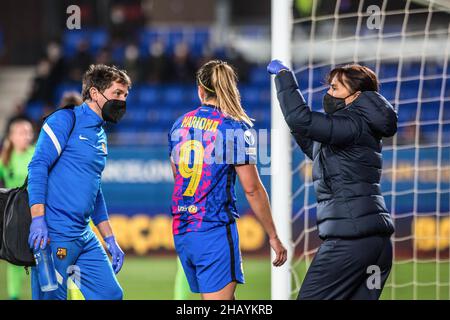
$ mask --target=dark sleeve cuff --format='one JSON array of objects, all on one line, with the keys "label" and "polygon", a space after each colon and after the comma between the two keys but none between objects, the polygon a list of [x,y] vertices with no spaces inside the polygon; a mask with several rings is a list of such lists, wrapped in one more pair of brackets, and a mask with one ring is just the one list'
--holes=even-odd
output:
[{"label": "dark sleeve cuff", "polygon": [[298,89],[298,84],[295,76],[293,72],[291,71],[280,71],[275,78],[275,83],[277,91],[278,92],[283,91],[287,89]]}]

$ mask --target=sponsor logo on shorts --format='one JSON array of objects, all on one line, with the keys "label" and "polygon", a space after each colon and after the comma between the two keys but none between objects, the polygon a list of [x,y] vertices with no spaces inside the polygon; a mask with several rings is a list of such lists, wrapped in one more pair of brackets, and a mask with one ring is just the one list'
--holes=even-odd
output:
[{"label": "sponsor logo on shorts", "polygon": [[67,254],[67,249],[65,248],[57,248],[56,256],[61,260],[64,260],[62,259],[66,258]]}]

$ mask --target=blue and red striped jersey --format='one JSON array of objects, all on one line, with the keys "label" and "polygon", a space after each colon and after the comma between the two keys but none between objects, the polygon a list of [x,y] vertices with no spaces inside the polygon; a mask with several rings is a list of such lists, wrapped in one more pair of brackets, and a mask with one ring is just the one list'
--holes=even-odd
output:
[{"label": "blue and red striped jersey", "polygon": [[230,223],[239,217],[236,207],[236,200],[235,187],[236,175],[235,166],[245,164],[256,164],[256,141],[254,131],[248,124],[229,118],[213,106],[203,105],[198,108],[180,117],[174,124],[169,134],[169,150],[171,158],[176,167],[176,175],[171,208],[173,219],[173,234],[180,234],[196,231],[205,231],[214,227]]}]

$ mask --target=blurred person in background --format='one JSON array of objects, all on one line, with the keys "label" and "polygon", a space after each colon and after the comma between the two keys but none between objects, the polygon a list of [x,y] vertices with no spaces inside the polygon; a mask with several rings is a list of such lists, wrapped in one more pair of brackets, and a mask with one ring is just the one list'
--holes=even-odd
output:
[{"label": "blurred person in background", "polygon": [[36,74],[32,81],[31,92],[29,97],[28,102],[33,102],[37,101],[47,103],[51,102],[53,91],[50,80],[51,64],[49,60],[45,58],[39,61],[36,67]]},{"label": "blurred person in background", "polygon": [[113,63],[111,49],[107,46],[106,46],[102,48],[101,48],[95,58],[95,64],[97,64],[112,65]]},{"label": "blurred person in background", "polygon": [[81,94],[75,91],[68,91],[63,93],[59,106],[62,107],[71,105],[76,106],[80,105],[84,102],[83,101]]},{"label": "blurred person in background", "polygon": [[178,256],[177,259],[177,266],[175,278],[174,293],[174,300],[187,300],[191,297],[191,292],[187,278],[180,260]]},{"label": "blurred person in background", "polygon": [[[35,148],[33,144],[34,136],[33,126],[31,120],[23,116],[16,116],[10,120],[7,126],[6,134],[1,151],[0,164],[0,179],[6,188],[15,188],[23,185],[28,173],[28,165],[32,158]],[[7,292],[9,299],[17,300],[22,298],[22,289],[25,271],[23,267],[8,264],[6,273],[7,279]]]},{"label": "blurred person in background", "polygon": [[86,40],[81,40],[77,45],[77,50],[73,58],[69,62],[69,69],[68,76],[69,80],[74,82],[78,84],[82,77],[83,71],[87,69],[94,59],[93,58],[89,51],[89,44]]},{"label": "blurred person in background", "polygon": [[240,81],[245,83],[249,81],[251,68],[252,66],[250,62],[242,55],[242,53],[232,46],[229,46],[226,51],[231,64],[235,67],[236,71],[239,75],[239,79]]},{"label": "blurred person in background", "polygon": [[169,74],[172,76],[171,81],[179,83],[192,83],[192,76],[195,72],[195,64],[191,56],[190,48],[185,42],[179,42],[175,47],[174,55],[171,62]]},{"label": "blurred person in background", "polygon": [[137,46],[133,44],[128,44],[125,49],[125,53],[123,65],[125,70],[127,70],[128,74],[129,74],[130,78],[135,79],[139,79],[139,81],[142,77],[141,72],[142,67],[139,54],[139,50]]},{"label": "blurred person in background", "polygon": [[145,82],[152,84],[166,83],[170,80],[169,75],[169,69],[170,61],[167,56],[165,44],[161,41],[155,41],[149,45],[149,57],[145,59],[141,66],[143,70],[141,79]]},{"label": "blurred person in background", "polygon": [[51,88],[54,88],[63,80],[66,70],[65,62],[60,44],[56,42],[50,42],[46,48],[46,57],[50,63],[49,82]]}]

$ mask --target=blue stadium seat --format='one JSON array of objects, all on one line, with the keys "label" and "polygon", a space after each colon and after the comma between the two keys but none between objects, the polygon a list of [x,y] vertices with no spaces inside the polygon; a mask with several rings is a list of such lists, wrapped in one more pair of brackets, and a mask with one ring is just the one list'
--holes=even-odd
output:
[{"label": "blue stadium seat", "polygon": [[436,123],[431,125],[421,125],[420,128],[420,134],[419,132],[420,138],[420,142],[423,143],[432,142],[436,143],[438,135],[439,127]]},{"label": "blue stadium seat", "polygon": [[123,64],[123,62],[125,59],[125,49],[126,49],[125,45],[121,44],[117,44],[119,45],[115,45],[112,47],[111,54],[112,60],[119,63],[119,64]]},{"label": "blue stadium seat", "polygon": [[395,98],[396,89],[397,83],[397,81],[391,81],[389,82],[381,83],[380,88],[380,93],[389,101],[393,102]]},{"label": "blue stadium seat", "polygon": [[387,63],[383,63],[381,64],[378,76],[379,79],[381,80],[389,78],[393,78],[397,77],[398,67],[398,63],[389,62]]},{"label": "blue stadium seat", "polygon": [[73,57],[76,52],[77,47],[80,42],[84,40],[89,44],[89,49],[91,53],[95,55],[99,49],[103,48],[107,44],[109,39],[109,35],[107,31],[103,29],[81,29],[79,30],[66,30],[64,34],[63,43],[64,52],[65,56],[69,57]]},{"label": "blue stadium seat", "polygon": [[420,74],[421,63],[419,62],[404,62],[402,66],[402,78],[415,76],[419,76]]},{"label": "blue stadium seat", "polygon": [[58,85],[53,94],[53,101],[55,105],[59,104],[65,92],[73,91],[81,94],[81,90],[82,90],[81,84],[71,83],[60,83],[62,84]]},{"label": "blue stadium seat", "polygon": [[[123,121],[127,122],[138,123],[143,122],[147,122],[147,119],[148,109],[144,107],[137,107],[133,108],[127,108],[127,111],[123,119]],[[138,105],[136,106],[140,106],[142,105]]]},{"label": "blue stadium seat", "polygon": [[264,101],[264,96],[260,88],[256,86],[244,85],[240,85],[239,88],[240,91],[243,104],[254,104],[263,103]]},{"label": "blue stadium seat", "polygon": [[442,143],[446,144],[450,143],[450,124],[445,124],[447,125],[443,125],[443,130],[442,139],[443,139]]},{"label": "blue stadium seat", "polygon": [[442,84],[442,79],[433,79],[431,80],[423,80],[422,97],[423,98],[440,97]]},{"label": "blue stadium seat", "polygon": [[201,56],[203,53],[204,48],[209,45],[210,39],[210,29],[208,28],[200,28],[200,27],[195,29],[190,41],[189,42],[192,52],[193,56]]},{"label": "blue stadium seat", "polygon": [[187,90],[189,89],[184,86],[180,85],[168,85],[166,86],[162,86],[161,89],[161,102],[165,104],[177,106],[183,106],[185,103],[187,99],[187,94],[185,94]]},{"label": "blue stadium seat", "polygon": [[153,85],[143,85],[136,89],[138,97],[138,101],[143,104],[152,105],[157,105],[160,101],[160,91],[158,87]]},{"label": "blue stadium seat", "polygon": [[331,66],[327,65],[326,66],[318,67],[314,68],[313,79],[313,87],[318,87],[323,85],[327,85],[327,79],[326,79],[328,74],[331,70]]},{"label": "blue stadium seat", "polygon": [[[139,103],[140,96],[139,95],[139,88],[142,87],[138,84],[133,83],[132,86],[132,87],[129,91],[129,93],[127,97],[127,105],[131,105],[130,106],[134,104]],[[133,82],[133,79],[132,80]]]},{"label": "blue stadium seat", "polygon": [[202,44],[206,43],[210,41],[210,29],[208,28],[203,28],[199,27],[194,30],[194,36],[193,41],[194,45],[196,43]]},{"label": "blue stadium seat", "polygon": [[200,101],[198,96],[197,87],[195,86],[191,86],[186,92],[185,102],[186,104],[185,108],[194,108],[198,106],[200,106]]},{"label": "blue stadium seat", "polygon": [[450,101],[446,101],[444,102],[443,119],[445,121],[450,121]]},{"label": "blue stadium seat", "polygon": [[204,47],[208,45],[210,40],[210,29],[201,27],[189,29],[174,27],[170,28],[166,27],[158,27],[156,28],[147,28],[140,31],[139,36],[139,46],[141,54],[144,56],[148,55],[149,46],[156,41],[162,41],[166,46],[166,53],[172,54],[177,44],[184,42],[188,45],[191,50],[191,54],[194,56],[201,56],[203,53]]},{"label": "blue stadium seat", "polygon": [[445,81],[445,97],[449,97],[450,95],[450,78],[446,78]]},{"label": "blue stadium seat", "polygon": [[82,29],[80,30],[67,30],[64,34],[63,47],[64,51],[64,55],[67,57],[73,57],[76,51],[76,49],[78,45],[82,40],[87,41],[89,41],[88,34]]},{"label": "blue stadium seat", "polygon": [[[166,31],[164,35],[168,48],[168,52],[173,52],[176,45],[185,41],[185,33],[183,29],[184,28],[170,28],[172,29]],[[188,45],[193,43],[187,42]]]},{"label": "blue stadium seat", "polygon": [[160,33],[157,30],[153,29],[144,29],[140,31],[139,36],[139,44],[140,54],[143,56],[148,56],[149,54],[149,48],[151,44],[161,39]]},{"label": "blue stadium seat", "polygon": [[428,102],[426,103],[422,103],[421,108],[421,112],[420,119],[421,121],[434,120],[439,120],[440,104],[439,102]]},{"label": "blue stadium seat", "polygon": [[322,106],[323,96],[325,95],[326,91],[327,90],[323,90],[323,91],[313,93],[311,106],[309,106],[313,109],[311,110],[318,111],[322,110]]},{"label": "blue stadium seat", "polygon": [[430,76],[437,75],[441,76],[443,72],[443,66],[441,63],[434,61],[426,61],[425,65],[424,74],[426,76]]},{"label": "blue stadium seat", "polygon": [[106,46],[109,40],[109,35],[107,31],[103,29],[93,29],[95,30],[91,30],[89,36],[90,40],[91,48],[94,51],[92,52],[96,52],[100,49]]},{"label": "blue stadium seat", "polygon": [[250,84],[259,85],[267,87],[270,87],[270,81],[271,79],[268,74],[265,67],[258,66],[251,69],[250,72],[249,82]]},{"label": "blue stadium seat", "polygon": [[117,133],[133,133],[135,134],[139,132],[139,128],[135,125],[132,123],[120,122],[122,123],[117,124],[114,129]]},{"label": "blue stadium seat", "polygon": [[44,106],[46,105],[42,102],[33,102],[27,104],[25,110],[26,115],[32,119],[36,121],[40,120],[43,115],[44,111]]},{"label": "blue stadium seat", "polygon": [[403,81],[401,82],[400,95],[400,99],[402,100],[409,99],[413,99],[418,97],[419,81],[420,80],[410,80],[408,81]]},{"label": "blue stadium seat", "polygon": [[402,104],[397,107],[398,115],[398,120],[400,123],[403,122],[408,122],[416,120],[417,103],[408,103],[406,104]]}]

